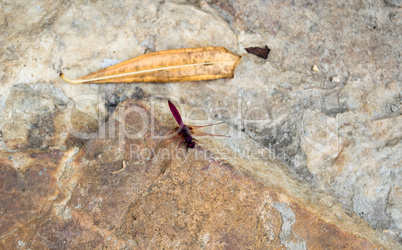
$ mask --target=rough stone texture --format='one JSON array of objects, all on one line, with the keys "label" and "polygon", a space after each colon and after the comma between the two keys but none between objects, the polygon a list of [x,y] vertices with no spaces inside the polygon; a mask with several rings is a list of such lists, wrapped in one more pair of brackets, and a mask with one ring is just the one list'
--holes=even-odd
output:
[{"label": "rough stone texture", "polygon": [[[115,1],[108,3],[97,1],[54,1],[45,3],[18,1],[2,1],[0,9],[0,128],[1,170],[19,178],[32,172],[9,173],[11,165],[16,164],[40,172],[39,167],[31,164],[30,152],[47,155],[58,151],[62,156],[64,166],[110,116],[118,104],[126,99],[167,98],[207,111],[209,115],[225,121],[255,140],[276,159],[285,163],[293,178],[304,185],[310,185],[313,192],[325,192],[340,201],[343,207],[357,214],[386,238],[402,242],[401,187],[402,180],[401,165],[401,124],[402,86],[401,65],[402,27],[400,1],[348,1],[326,2],[302,1],[295,2],[277,1],[179,1]],[[236,71],[235,78],[204,82],[158,84],[68,85],[57,78],[60,71],[71,77],[78,77],[119,61],[123,61],[150,51],[197,46],[224,46],[233,52],[244,55]],[[83,227],[80,223],[48,222],[46,216],[34,220],[40,204],[30,205],[31,196],[18,194],[22,203],[20,219],[7,219],[10,230],[7,237],[23,237],[10,234],[19,223],[35,221],[41,225],[49,224],[49,229],[40,234],[39,238],[69,237],[68,230],[81,230],[87,242],[99,242],[103,235]],[[268,61],[245,53],[243,48],[267,45],[271,50]],[[267,185],[255,171],[249,169],[249,175]],[[35,188],[48,195],[48,188],[36,186]],[[79,246],[84,240],[77,239],[71,246]],[[287,209],[277,205],[278,212],[286,213]],[[8,157],[21,157],[11,164]],[[317,65],[318,71],[311,71],[313,65]],[[196,113],[191,119],[200,119]]]},{"label": "rough stone texture", "polygon": [[386,3],[392,6],[398,7],[402,7],[402,1],[400,0],[385,0]]},{"label": "rough stone texture", "polygon": [[[311,208],[304,207],[303,201],[296,202],[297,197],[291,197],[284,186],[274,188],[274,182],[262,183],[234,170],[239,163],[233,156],[226,161],[219,160],[219,155],[210,152],[201,146],[189,151],[177,150],[178,140],[153,139],[152,132],[159,136],[167,133],[173,122],[163,102],[156,105],[156,112],[164,115],[156,121],[152,113],[150,103],[137,103],[133,101],[126,101],[99,131],[107,131],[105,138],[101,135],[88,141],[81,150],[59,151],[20,153],[3,153],[2,172],[1,200],[2,208],[2,227],[0,243],[6,249],[18,246],[26,248],[99,248],[103,247],[122,248],[234,248],[245,249],[288,248],[295,249],[318,248],[349,248],[372,249],[382,245],[390,247],[390,242],[383,241],[363,220],[354,215],[348,215],[336,209],[336,204],[331,204],[341,220],[335,224],[332,218],[312,213]],[[144,124],[143,113],[148,123],[155,124],[154,130],[147,129],[140,137],[136,135]],[[265,169],[282,164],[274,160],[265,163]],[[127,161],[127,168],[117,173],[111,173],[121,168],[122,161]],[[276,170],[278,178],[289,178],[285,172]],[[343,216],[347,216],[350,221],[348,227],[344,227]],[[321,199],[337,202],[322,193]],[[300,193],[308,189],[299,185]],[[18,165],[19,160],[25,163],[23,167]],[[154,150],[149,155],[145,150]],[[359,231],[354,231],[356,226],[360,227]],[[320,207],[319,202],[314,206]],[[207,146],[214,145],[207,142]]]},{"label": "rough stone texture", "polygon": [[46,153],[35,152],[24,154],[18,153],[12,154],[2,153],[1,170],[1,211],[1,224],[0,233],[2,236],[17,228],[22,226],[37,216],[46,205],[47,198],[52,195],[52,192],[57,180],[54,175],[59,171],[58,167],[63,154],[61,151],[50,151]]}]

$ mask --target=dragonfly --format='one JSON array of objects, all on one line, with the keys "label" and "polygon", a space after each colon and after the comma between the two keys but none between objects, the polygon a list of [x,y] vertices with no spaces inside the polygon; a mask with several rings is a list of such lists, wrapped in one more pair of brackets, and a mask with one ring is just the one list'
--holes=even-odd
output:
[{"label": "dragonfly", "polygon": [[196,144],[195,141],[198,141],[193,137],[192,133],[193,134],[201,136],[215,136],[228,137],[224,135],[214,135],[203,132],[194,132],[195,129],[199,129],[200,128],[205,127],[222,124],[223,122],[216,123],[202,126],[189,126],[184,124],[180,114],[175,105],[169,100],[168,101],[169,107],[175,119],[179,125],[180,126],[175,129],[177,133],[177,134],[183,138],[185,142],[181,142],[179,146],[183,143],[187,144],[185,148],[194,148]]}]

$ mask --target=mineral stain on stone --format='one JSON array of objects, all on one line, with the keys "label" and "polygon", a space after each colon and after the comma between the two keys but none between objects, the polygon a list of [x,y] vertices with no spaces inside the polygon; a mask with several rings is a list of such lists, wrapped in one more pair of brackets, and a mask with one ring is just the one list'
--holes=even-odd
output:
[{"label": "mineral stain on stone", "polygon": [[42,150],[48,149],[49,148],[49,144],[51,145],[52,136],[55,132],[54,123],[54,113],[48,113],[37,116],[35,122],[29,131],[28,136],[32,148],[38,148]]},{"label": "mineral stain on stone", "polygon": [[264,47],[253,47],[245,48],[245,49],[248,53],[253,54],[257,56],[262,58],[267,59],[269,54],[271,50],[266,46]]}]

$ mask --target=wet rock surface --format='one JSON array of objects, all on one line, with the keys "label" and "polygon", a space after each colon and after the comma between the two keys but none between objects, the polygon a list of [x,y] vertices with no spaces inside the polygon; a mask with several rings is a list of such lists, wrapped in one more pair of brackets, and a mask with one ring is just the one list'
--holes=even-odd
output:
[{"label": "wet rock surface", "polygon": [[[226,146],[243,145],[236,131],[242,131],[269,153],[271,160],[283,163],[289,177],[297,183],[308,186],[312,193],[324,193],[339,201],[343,209],[365,221],[384,239],[401,243],[402,228],[401,211],[401,104],[401,14],[400,1],[379,1],[372,3],[356,1],[340,1],[332,3],[267,1],[226,1],[179,1],[141,2],[115,1],[111,4],[94,1],[40,3],[21,1],[3,2],[0,11],[0,157],[2,198],[0,206],[2,230],[0,236],[3,243],[10,242],[21,247],[99,247],[108,244],[106,235],[123,246],[151,247],[149,239],[158,239],[154,246],[201,246],[212,247],[231,242],[246,247],[272,246],[303,247],[312,244],[300,230],[296,232],[299,208],[307,213],[300,222],[310,219],[328,221],[329,216],[308,207],[286,188],[289,198],[295,200],[286,206],[278,205],[278,193],[264,177],[266,172],[248,166],[251,160],[236,168],[235,159],[208,165],[221,178],[229,179],[248,195],[246,201],[231,193],[227,195],[243,204],[256,206],[262,202],[257,192],[267,192],[272,202],[267,205],[275,222],[270,227],[280,229],[271,237],[264,234],[258,221],[255,246],[250,243],[250,235],[236,229],[245,221],[226,225],[235,231],[223,233],[223,226],[200,236],[209,227],[201,225],[218,218],[217,211],[200,202],[207,214],[194,212],[197,201],[184,192],[206,192],[207,186],[195,190],[193,181],[200,181],[198,174],[223,189],[228,188],[213,179],[198,165],[192,170],[197,176],[182,176],[193,168],[170,161],[163,174],[156,169],[163,163],[147,163],[147,170],[127,161],[127,170],[145,176],[119,178],[107,173],[121,169],[125,151],[110,152],[115,147],[102,140],[119,129],[105,125],[121,102],[129,98],[136,100],[158,100],[167,98],[198,109],[189,113],[188,121],[202,121],[199,112],[206,112],[208,117],[225,121],[233,127],[233,141]],[[57,78],[61,70],[72,79],[145,53],[167,49],[203,46],[224,46],[243,57],[232,79],[198,82],[152,84],[69,85]],[[354,244],[387,245],[372,234],[366,235],[347,231],[339,221],[331,221],[332,230]],[[155,197],[161,184],[172,185],[173,192],[164,191],[163,195],[179,197],[163,206]],[[258,46],[271,49],[267,60],[246,53],[245,48]],[[162,218],[163,226],[145,218],[156,218],[179,210],[185,223],[171,217]],[[177,225],[190,231],[188,240],[178,244]],[[233,211],[258,214],[228,201]],[[213,194],[202,193],[207,201],[220,196],[219,191],[210,187]],[[144,138],[142,148],[156,148],[156,142]],[[317,197],[306,192],[304,199],[315,205]],[[151,237],[144,228],[150,227],[160,233]],[[101,191],[104,184],[107,191],[113,186],[122,193]],[[83,155],[98,157],[96,163],[88,161]],[[215,200],[215,209],[229,209]],[[144,191],[154,180],[155,189]],[[153,215],[146,213],[160,204]],[[115,217],[109,214],[111,207],[116,209]],[[88,199],[84,206],[78,199]],[[98,205],[103,198],[107,205]],[[117,189],[120,183],[127,188]],[[237,181],[236,173],[243,176]],[[250,191],[247,185],[258,191]]]}]

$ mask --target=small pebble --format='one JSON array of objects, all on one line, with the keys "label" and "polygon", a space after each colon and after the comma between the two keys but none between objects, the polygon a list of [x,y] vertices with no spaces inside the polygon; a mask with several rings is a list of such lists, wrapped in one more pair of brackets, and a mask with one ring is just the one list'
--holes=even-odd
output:
[{"label": "small pebble", "polygon": [[335,76],[331,78],[331,81],[334,83],[339,83],[340,81],[340,76]]},{"label": "small pebble", "polygon": [[313,71],[314,71],[318,72],[318,68],[317,65],[313,65],[312,70]]}]

